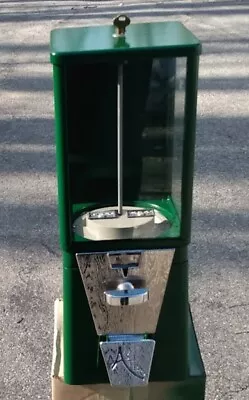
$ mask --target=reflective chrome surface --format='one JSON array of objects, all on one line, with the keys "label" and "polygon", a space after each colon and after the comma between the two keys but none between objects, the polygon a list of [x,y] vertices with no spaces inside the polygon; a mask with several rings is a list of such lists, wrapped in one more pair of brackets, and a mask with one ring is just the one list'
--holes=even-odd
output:
[{"label": "reflective chrome surface", "polygon": [[109,219],[118,218],[118,211],[116,210],[100,211],[96,210],[98,211],[93,211],[89,212],[88,217],[88,218],[92,220],[99,219]]},{"label": "reflective chrome surface", "polygon": [[112,269],[113,268],[125,268],[138,267],[140,262],[141,252],[132,252],[128,253],[108,253],[108,257],[110,261]]},{"label": "reflective chrome surface", "polygon": [[133,210],[127,211],[128,217],[129,218],[136,218],[151,217],[155,216],[155,212],[154,209],[142,209],[138,210]]},{"label": "reflective chrome surface", "polygon": [[[156,251],[146,251],[140,254],[136,253],[130,253],[108,254],[104,253],[76,254],[77,260],[96,329],[98,335],[115,334],[127,334],[154,333],[156,328],[172,262],[174,254],[174,249],[170,250]],[[116,291],[118,286],[126,282],[130,282],[135,289],[142,289],[148,291],[143,294],[149,293],[149,298],[146,302],[135,305],[122,305],[114,307],[107,302],[105,293],[110,294],[110,291]]]},{"label": "reflective chrome surface", "polygon": [[155,340],[144,339],[142,335],[118,335],[116,336],[109,336],[108,341],[100,343],[100,346],[107,370],[111,386],[133,387],[147,385],[148,383],[155,344]]},{"label": "reflective chrome surface", "polygon": [[112,290],[106,291],[104,292],[106,299],[107,303],[112,306],[123,306],[127,305],[128,306],[141,304],[146,302],[149,298],[149,292],[146,288],[136,289],[134,287],[131,282],[125,282],[118,284],[118,285],[116,290]]}]

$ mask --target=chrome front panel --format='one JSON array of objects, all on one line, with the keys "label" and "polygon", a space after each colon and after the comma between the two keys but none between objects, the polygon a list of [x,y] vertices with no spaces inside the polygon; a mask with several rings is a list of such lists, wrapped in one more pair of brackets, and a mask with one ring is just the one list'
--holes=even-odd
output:
[{"label": "chrome front panel", "polygon": [[[78,264],[93,318],[96,330],[98,335],[117,334],[134,334],[155,333],[170,270],[174,254],[174,249],[169,250],[121,253],[88,253],[90,254],[80,253],[76,254]],[[129,291],[126,291],[126,298],[120,293],[120,305],[117,307],[117,298],[113,299],[107,296],[111,293],[117,294],[117,288],[127,282],[136,289],[143,289],[148,291],[148,296],[143,294],[143,299],[135,294],[131,302],[129,299]],[[144,291],[138,290],[138,294]],[[138,302],[134,305],[134,301]]]},{"label": "chrome front panel", "polygon": [[155,344],[155,340],[144,339],[143,335],[119,335],[115,336],[111,336],[107,337],[107,341],[99,343],[105,363],[111,386],[128,387],[132,387],[143,386],[148,384],[151,366]]}]

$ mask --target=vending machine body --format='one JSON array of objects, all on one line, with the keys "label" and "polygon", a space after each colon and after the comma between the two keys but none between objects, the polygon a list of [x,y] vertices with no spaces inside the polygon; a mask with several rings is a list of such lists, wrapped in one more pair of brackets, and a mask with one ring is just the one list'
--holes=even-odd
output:
[{"label": "vending machine body", "polygon": [[164,384],[165,399],[204,399],[205,375],[194,331],[188,300],[188,265],[187,248],[190,242],[195,140],[195,129],[199,55],[202,49],[199,40],[179,22],[142,23],[132,24],[127,16],[119,16],[108,26],[57,29],[51,32],[51,60],[53,64],[59,221],[60,229],[60,244],[63,256],[63,303],[64,381],[70,384],[110,384],[110,388],[119,387],[126,393],[147,389],[146,399],[155,400],[155,391]]}]

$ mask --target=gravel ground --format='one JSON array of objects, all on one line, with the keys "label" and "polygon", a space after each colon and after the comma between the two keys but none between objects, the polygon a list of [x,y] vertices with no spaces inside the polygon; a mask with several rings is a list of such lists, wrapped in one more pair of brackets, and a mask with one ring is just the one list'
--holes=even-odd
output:
[{"label": "gravel ground", "polygon": [[53,329],[53,301],[61,292],[61,261],[58,246],[56,207],[55,152],[53,137],[53,105],[51,71],[48,46],[50,30],[57,27],[107,23],[117,12],[126,11],[134,21],[150,20],[181,20],[203,41],[203,50],[200,68],[196,163],[192,244],[190,254],[190,297],[200,345],[207,372],[207,400],[249,400],[249,340],[249,271],[248,267],[249,209],[248,117],[249,113],[249,35],[248,30],[249,0],[189,1],[88,1],[0,1],[1,32],[0,43],[1,56],[0,63],[0,133],[0,183],[1,187],[0,238],[1,285],[0,294],[0,367],[2,371],[0,381],[0,398],[7,400],[50,399],[50,376]]}]

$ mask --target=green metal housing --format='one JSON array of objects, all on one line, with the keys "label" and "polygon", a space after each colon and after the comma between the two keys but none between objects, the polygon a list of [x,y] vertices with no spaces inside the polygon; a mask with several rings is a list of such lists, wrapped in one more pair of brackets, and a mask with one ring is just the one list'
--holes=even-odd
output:
[{"label": "green metal housing", "polygon": [[[67,384],[84,384],[109,382],[103,360],[99,354],[99,338],[96,333],[75,256],[75,252],[91,252],[159,249],[176,248],[174,259],[155,337],[156,347],[153,361],[150,380],[155,382],[164,381],[189,382],[193,377],[190,371],[193,358],[197,360],[195,374],[199,389],[189,390],[190,397],[178,396],[185,399],[204,399],[205,374],[189,314],[188,295],[188,267],[187,246],[190,241],[194,160],[196,110],[199,55],[201,51],[201,45],[198,39],[179,22],[164,22],[160,23],[132,24],[128,27],[126,37],[118,40],[113,39],[114,29],[113,25],[93,27],[57,29],[51,32],[50,58],[53,65],[57,168],[60,245],[63,253],[64,343],[64,379]],[[148,61],[157,57],[176,58],[185,57],[187,62],[184,119],[183,165],[182,170],[181,217],[179,226],[174,226],[173,233],[156,239],[100,241],[83,240],[75,235],[72,228],[75,217],[86,203],[80,198],[82,187],[78,193],[73,190],[74,181],[80,178],[81,172],[72,156],[72,149],[80,148],[81,138],[77,132],[77,126],[70,125],[70,110],[75,109],[80,114],[78,119],[80,126],[84,126],[84,118],[89,122],[84,114],[84,109],[80,109],[77,104],[78,98],[71,93],[69,102],[69,93],[75,82],[81,85],[81,66],[99,64],[116,67],[119,62],[125,60],[141,66],[141,74]],[[89,80],[102,80],[104,75],[97,76],[89,70]],[[129,83],[131,91],[136,78]],[[99,112],[101,117],[101,107],[99,103]],[[84,98],[84,86],[81,94]]]},{"label": "green metal housing", "polygon": [[[53,63],[55,103],[57,163],[57,170],[59,193],[59,207],[60,237],[62,249],[69,251],[108,251],[113,248],[117,250],[136,249],[168,248],[185,246],[190,242],[193,174],[197,91],[198,71],[198,63],[201,46],[197,38],[180,23],[169,22],[165,23],[139,24],[131,25],[127,31],[127,36],[124,43],[122,38],[121,43],[112,37],[113,31],[113,26],[59,29],[51,32],[51,62]],[[81,71],[84,65],[90,65],[88,72],[93,74],[92,79],[97,79],[92,65],[107,65],[112,75],[113,70],[122,59],[140,66],[138,73],[143,74],[150,59],[158,57],[185,57],[187,61],[186,88],[184,127],[184,134],[182,178],[182,200],[180,234],[176,236],[170,234],[166,237],[160,237],[155,239],[131,240],[126,240],[111,242],[106,240],[101,242],[80,240],[71,232],[76,210],[82,206],[81,196],[89,190],[89,185],[81,188],[81,195],[72,191],[72,182],[76,180],[79,186],[79,166],[75,160],[76,149],[80,144],[85,148],[82,138],[87,136],[87,126],[94,122],[87,120],[82,109],[77,109],[78,100],[70,91],[73,86],[81,84]],[[70,116],[74,112],[72,108],[77,110],[79,116],[77,122],[84,132],[77,134],[77,126],[71,126]],[[135,84],[136,76],[130,79],[130,91],[133,97],[132,88]],[[107,79],[104,74],[97,77],[100,81]],[[100,117],[104,117],[101,113],[102,104],[97,102],[100,109]],[[142,100],[138,93],[136,105]],[[82,87],[82,95],[84,98],[84,87]],[[90,200],[84,206],[91,205]],[[72,135],[76,136],[73,143]],[[111,75],[107,77],[111,79]]]}]

